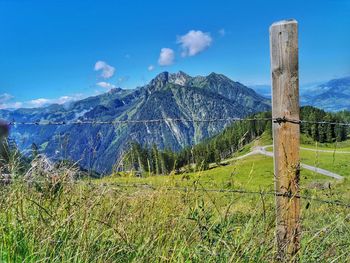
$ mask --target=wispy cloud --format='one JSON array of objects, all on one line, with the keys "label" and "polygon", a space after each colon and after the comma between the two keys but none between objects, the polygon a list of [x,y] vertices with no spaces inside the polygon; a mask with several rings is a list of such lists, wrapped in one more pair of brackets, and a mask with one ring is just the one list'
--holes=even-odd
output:
[{"label": "wispy cloud", "polygon": [[15,109],[20,108],[24,105],[23,104],[22,102],[8,102],[4,103],[0,103],[0,109]]},{"label": "wispy cloud", "polygon": [[116,87],[116,86],[110,83],[106,82],[100,82],[96,83],[97,86],[107,89],[111,89]]},{"label": "wispy cloud", "polygon": [[51,99],[45,98],[40,98],[22,102],[20,101],[13,101],[14,97],[10,95],[11,96],[2,96],[5,94],[1,94],[3,95],[0,95],[0,99],[5,97],[9,99],[4,102],[0,102],[0,109],[8,109],[29,108],[34,108],[43,107],[52,104],[63,104],[78,100],[83,98],[83,94],[77,94],[70,96],[62,96],[58,98]]},{"label": "wispy cloud", "polygon": [[52,100],[44,98],[39,98],[37,99],[31,100],[27,103],[31,106],[34,107],[40,107],[50,104],[50,103]]},{"label": "wispy cloud", "polygon": [[148,71],[153,71],[155,69],[154,65],[149,65],[147,68]]},{"label": "wispy cloud", "polygon": [[14,96],[11,95],[7,93],[2,93],[4,94],[0,94],[0,109],[15,108],[21,107],[21,104],[23,103],[17,102],[12,102]]},{"label": "wispy cloud", "polygon": [[22,104],[26,107],[41,107],[46,106],[52,104],[63,104],[78,100],[83,98],[83,95],[81,94],[74,94],[76,95],[68,96],[62,96],[58,98],[53,99],[41,98],[36,99],[25,102]]},{"label": "wispy cloud", "polygon": [[4,104],[3,107],[0,107],[2,109],[16,109],[21,108],[23,107],[23,103],[21,102],[11,102]]},{"label": "wispy cloud", "polygon": [[98,61],[95,63],[94,70],[97,71],[101,71],[101,77],[105,78],[106,79],[110,78],[114,75],[115,71],[115,68],[112,66],[107,64],[106,62],[102,61]]},{"label": "wispy cloud", "polygon": [[158,61],[159,65],[162,66],[166,66],[170,65],[174,63],[175,55],[174,51],[172,49],[168,48],[162,48],[160,54]]},{"label": "wispy cloud", "polygon": [[0,104],[5,103],[10,100],[14,98],[13,96],[7,93],[2,93],[4,94],[0,94]]},{"label": "wispy cloud", "polygon": [[189,56],[194,56],[208,48],[211,44],[213,40],[212,39],[209,33],[205,33],[199,30],[198,31],[192,30],[186,34],[182,36],[178,37],[177,43],[181,44],[182,51],[181,55],[184,57]]}]

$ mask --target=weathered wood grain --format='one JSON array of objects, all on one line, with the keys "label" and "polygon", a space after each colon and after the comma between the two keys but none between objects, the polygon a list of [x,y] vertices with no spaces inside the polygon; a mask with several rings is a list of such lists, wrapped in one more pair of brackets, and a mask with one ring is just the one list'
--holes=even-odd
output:
[{"label": "weathered wood grain", "polygon": [[[281,193],[285,196],[276,195],[276,237],[278,252],[277,260],[284,262],[298,261],[298,252],[300,248],[300,198],[296,197],[299,193],[300,161],[299,155],[300,133],[300,128],[298,124],[287,122],[281,122],[279,123],[273,122],[274,159],[275,191]],[[298,68],[298,23],[294,20],[287,20],[272,24],[270,28],[271,69],[272,77],[272,118],[284,118],[299,120],[299,91]]]}]

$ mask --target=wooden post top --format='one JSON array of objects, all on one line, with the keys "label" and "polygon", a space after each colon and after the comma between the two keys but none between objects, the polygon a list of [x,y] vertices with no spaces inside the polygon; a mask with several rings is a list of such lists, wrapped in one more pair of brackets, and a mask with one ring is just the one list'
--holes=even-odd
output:
[{"label": "wooden post top", "polygon": [[298,24],[297,20],[293,19],[286,19],[288,20],[283,20],[275,22],[272,24],[271,24],[270,29],[270,31],[272,27],[284,25],[291,24]]}]

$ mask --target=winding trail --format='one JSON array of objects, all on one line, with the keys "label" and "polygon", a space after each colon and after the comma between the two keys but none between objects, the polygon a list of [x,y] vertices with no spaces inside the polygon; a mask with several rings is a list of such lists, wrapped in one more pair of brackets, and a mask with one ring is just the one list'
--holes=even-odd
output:
[{"label": "winding trail", "polygon": [[[324,169],[302,163],[301,162],[301,167],[308,170],[339,180],[345,179],[344,178],[344,177],[340,175]],[[258,146],[254,147],[252,151],[244,155],[231,159],[232,160],[239,160],[247,157],[252,155],[261,154],[266,156],[273,157],[273,152],[270,152],[265,149],[272,146],[273,145],[268,145],[266,146]],[[306,150],[317,151],[314,149],[304,148],[302,147],[300,149]],[[333,151],[322,150],[320,151],[327,152],[335,152]],[[350,153],[350,152],[342,152],[338,151],[335,153]]]}]

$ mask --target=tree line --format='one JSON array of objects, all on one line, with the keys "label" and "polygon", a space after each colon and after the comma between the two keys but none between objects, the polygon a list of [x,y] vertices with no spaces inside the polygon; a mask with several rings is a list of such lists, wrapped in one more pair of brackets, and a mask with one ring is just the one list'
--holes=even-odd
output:
[{"label": "tree line", "polygon": [[[182,170],[192,171],[209,169],[209,163],[215,163],[220,164],[222,160],[226,159],[231,156],[245,145],[251,142],[265,132],[272,139],[272,124],[271,120],[258,120],[258,119],[271,118],[271,112],[264,112],[249,116],[249,119],[257,119],[253,121],[249,120],[237,121],[227,127],[219,134],[213,137],[207,139],[197,145],[186,147],[179,152],[175,152],[168,148],[161,150],[155,144],[142,146],[136,142],[131,142],[128,150],[124,156],[122,170],[131,171],[135,171],[139,173],[148,173],[158,175],[163,175],[168,174],[173,171],[178,172]],[[301,132],[315,141],[322,142],[339,142],[347,139],[349,132],[348,127],[335,124],[301,123]],[[301,119],[306,121],[317,122],[325,121],[328,122],[346,122],[350,120],[350,112],[346,111],[335,113],[331,113],[309,106],[301,108],[300,113]]]},{"label": "tree line", "polygon": [[[173,172],[203,170],[209,169],[209,164],[214,163],[220,164],[222,160],[227,159],[244,146],[265,133],[272,139],[272,129],[271,120],[258,120],[271,118],[271,112],[263,112],[248,117],[255,120],[246,120],[234,122],[217,135],[207,139],[196,145],[187,147],[177,152],[173,151],[171,148],[159,149],[156,144],[150,145],[141,145],[136,142],[130,142],[129,147],[124,155],[121,163],[116,169],[124,171],[134,171],[140,174],[145,173],[156,175],[164,175]],[[335,124],[341,122],[350,122],[350,111],[344,111],[333,113],[328,112],[309,106],[301,107],[301,119],[311,123],[302,123],[300,132],[312,140],[324,143],[340,142],[346,140],[350,132],[349,127]],[[15,142],[8,138],[9,132],[9,128],[5,122],[0,122],[0,173],[9,173],[12,167],[21,167],[20,170],[24,170],[40,151],[34,143],[31,148],[31,154],[24,156],[18,149]],[[334,124],[320,123],[312,123],[322,121],[331,122]]]},{"label": "tree line", "polygon": [[303,123],[301,126],[301,132],[307,135],[315,141],[323,143],[327,143],[338,142],[346,140],[349,133],[349,130],[347,126],[335,124],[323,123],[312,123],[313,122],[329,122],[334,123],[345,122],[349,121],[350,117],[350,112],[346,111],[339,112],[335,113],[326,112],[323,110],[310,106],[306,106],[301,109],[301,119],[307,121],[312,122],[310,123]]},{"label": "tree line", "polygon": [[[151,173],[156,175],[163,174],[167,174],[172,171],[189,170],[204,170],[208,169],[210,163],[218,163],[230,156],[239,149],[259,136],[266,131],[271,135],[271,121],[263,120],[250,121],[245,120],[241,121],[237,121],[225,128],[223,132],[196,145],[186,147],[178,152],[174,152],[170,148],[160,149],[154,144],[150,146],[142,146],[136,142],[129,143],[129,149],[123,157],[122,170]],[[249,117],[259,119],[262,118],[271,118],[271,113],[263,112]]]}]

